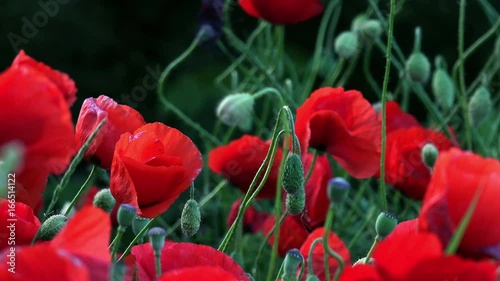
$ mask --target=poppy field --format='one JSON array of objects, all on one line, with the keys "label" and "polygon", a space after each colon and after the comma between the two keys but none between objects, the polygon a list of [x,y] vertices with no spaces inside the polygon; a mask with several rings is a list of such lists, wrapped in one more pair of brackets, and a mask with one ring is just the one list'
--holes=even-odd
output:
[{"label": "poppy field", "polygon": [[[103,73],[101,78],[84,85],[83,94],[73,72],[86,59],[74,60],[68,71],[32,54],[30,44],[46,34],[42,29],[72,5],[69,0],[39,1],[40,9],[32,18],[22,17],[22,33],[9,32],[6,37],[14,52],[0,72],[0,281],[181,281],[317,281],[500,281],[500,6],[494,1],[480,0],[436,1],[436,9],[457,11],[456,17],[445,17],[430,24],[411,23],[411,35],[399,37],[397,30],[416,3],[392,0],[380,1],[300,0],[202,0],[198,8],[195,32],[182,31],[190,40],[167,61],[157,58],[159,66],[146,66],[146,75],[124,95],[87,89],[115,79],[125,72],[115,65],[116,73]],[[429,29],[453,28],[454,40],[440,42],[429,56],[425,50],[434,43],[427,36]],[[218,64],[203,74],[211,83],[198,85],[193,63],[204,64],[206,57]],[[298,33],[311,39],[304,53],[288,35]],[[190,97],[191,91],[201,88],[220,92],[220,100],[195,98],[207,94],[202,91]],[[345,19],[354,8],[356,16]]]}]

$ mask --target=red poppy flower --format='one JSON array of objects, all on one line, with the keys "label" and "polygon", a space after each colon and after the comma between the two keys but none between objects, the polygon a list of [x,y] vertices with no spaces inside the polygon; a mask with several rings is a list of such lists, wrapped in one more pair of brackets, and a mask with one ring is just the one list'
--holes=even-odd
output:
[{"label": "red poppy flower", "polygon": [[[161,263],[162,275],[175,271],[183,269],[194,268],[208,266],[215,267],[223,271],[232,275],[236,280],[247,281],[249,280],[244,271],[231,257],[211,247],[204,245],[200,245],[189,243],[178,243],[166,241],[161,253]],[[156,280],[156,271],[154,253],[150,243],[146,243],[140,245],[134,246],[131,251],[136,260],[137,272],[140,281],[151,281]]]},{"label": "red poppy flower", "polygon": [[74,129],[69,104],[73,100],[76,90],[73,83],[68,76],[35,61],[22,52],[17,57],[11,67],[0,75],[0,130],[9,133],[0,135],[0,147],[12,141],[21,142],[25,149],[23,165],[18,170],[15,178],[25,194],[17,200],[27,204],[36,210],[40,206],[42,198],[41,194],[45,188],[48,174],[61,174],[67,167],[72,157],[76,152],[76,146],[74,138]]},{"label": "red poppy flower", "polygon": [[373,266],[362,264],[358,265],[345,267],[340,277],[340,281],[383,281]]},{"label": "red poppy flower", "polygon": [[[398,103],[394,101],[388,101],[386,105],[386,133],[388,134],[398,129],[406,128],[410,128],[416,126],[420,126],[419,122],[410,114],[403,111],[400,107]],[[379,110],[378,116],[381,121],[381,112]]]},{"label": "red poppy flower", "polygon": [[132,134],[127,132],[122,135],[116,145],[112,167],[110,185],[111,193],[115,197],[117,206],[126,203],[136,207],[140,216],[151,218],[163,213],[194,180],[200,172],[203,164],[201,154],[192,141],[178,130],[157,122],[140,127]]},{"label": "red poppy flower", "polygon": [[401,129],[394,131],[388,135],[387,140],[385,181],[395,188],[401,191],[413,199],[420,200],[424,197],[431,175],[429,168],[424,165],[421,158],[421,151],[424,145],[431,142],[441,152],[445,151],[453,147],[452,143],[444,134],[418,126],[415,126],[407,129]]},{"label": "red poppy flower", "polygon": [[[299,248],[306,239],[308,235],[307,231],[302,224],[292,217],[287,215],[283,221],[280,227],[278,246],[278,254],[283,257],[286,255],[287,251],[295,248]],[[267,236],[271,231],[276,223],[275,217],[274,215],[269,217],[264,223],[262,229],[264,236]],[[272,246],[274,243],[274,234],[269,237],[268,244]]]},{"label": "red poppy flower", "polygon": [[[243,222],[242,220],[243,228],[244,232],[250,232],[254,233],[258,232],[262,228],[263,224],[269,216],[269,214],[262,212],[257,211],[254,207],[250,205],[247,209],[243,217]],[[242,199],[238,199],[238,200],[234,202],[230,210],[227,220],[227,226],[230,227],[236,219],[238,212],[242,202]]]},{"label": "red poppy flower", "polygon": [[419,226],[422,230],[435,232],[444,244],[448,243],[455,232],[476,193],[480,192],[480,197],[471,219],[462,239],[459,248],[460,253],[472,256],[490,256],[500,261],[500,211],[500,206],[497,201],[500,196],[500,162],[494,159],[481,157],[470,152],[465,152],[454,148],[440,154],[434,168],[434,172],[425,197],[423,203],[419,217]]},{"label": "red poppy flower", "polygon": [[329,152],[349,174],[357,178],[367,178],[372,176],[378,171],[380,155],[380,123],[375,110],[368,101],[364,99],[361,93],[355,90],[345,91],[342,87],[336,88],[325,87],[316,91],[298,108],[295,126],[297,135],[300,141],[302,150],[305,153],[309,147]]},{"label": "red poppy flower", "polygon": [[[314,229],[323,225],[329,208],[330,202],[327,196],[328,181],[334,176],[328,160],[325,155],[318,156],[311,175],[309,179],[304,186],[306,195],[306,202],[304,215],[303,213],[294,217],[299,218],[301,222],[305,223],[309,229]],[[313,156],[311,154],[307,154],[302,157],[305,174],[309,171]]]},{"label": "red poppy flower", "polygon": [[324,11],[324,5],[318,0],[296,0],[292,1],[286,0],[239,0],[239,2],[244,11],[251,16],[265,20],[275,24],[292,24],[305,21],[320,14]]},{"label": "red poppy flower", "polygon": [[9,202],[8,200],[0,198],[0,221],[4,222],[5,226],[0,228],[0,251],[9,246],[13,246],[30,245],[40,226],[40,222],[37,217],[33,214],[33,210],[29,206],[19,202]]},{"label": "red poppy flower", "polygon": [[404,221],[398,224],[394,229],[389,235],[388,237],[391,236],[406,235],[415,234],[418,230],[418,219],[411,219],[413,220]]},{"label": "red poppy flower", "polygon": [[[210,169],[215,173],[223,175],[226,179],[239,188],[244,193],[246,193],[254,177],[265,158],[270,146],[270,141],[265,142],[256,136],[244,135],[239,139],[233,141],[226,145],[215,148],[209,154],[208,164]],[[282,150],[278,148],[276,154],[269,176],[265,184],[257,196],[258,199],[269,198],[273,198],[276,193],[276,189],[279,167],[282,156]]]},{"label": "red poppy flower", "polygon": [[108,248],[111,229],[108,213],[94,207],[86,207],[76,214],[52,241],[40,243],[31,247],[17,247],[15,253],[15,274],[9,273],[9,248],[0,255],[0,280],[45,281],[59,280],[64,281],[107,281],[109,277],[109,271],[111,263],[111,258]]},{"label": "red poppy flower", "polygon": [[200,266],[198,267],[193,267],[170,271],[160,277],[159,281],[184,281],[188,280],[207,281],[240,281],[230,273],[219,268],[214,266]]},{"label": "red poppy flower", "polygon": [[101,130],[91,144],[85,154],[86,159],[93,157],[99,161],[99,165],[109,171],[111,167],[115,145],[122,134],[126,132],[132,133],[140,127],[146,124],[142,116],[134,109],[126,105],[117,104],[112,98],[102,95],[96,99],[92,98],[87,98],[83,103],[76,126],[76,138],[78,146],[81,147],[95,130],[102,120],[107,119]]},{"label": "red poppy flower", "polygon": [[[324,248],[322,243],[318,243],[313,250],[312,264],[313,272],[320,280],[326,280],[325,270],[324,255]],[[335,233],[330,231],[329,233],[328,242],[329,247],[337,253],[343,259],[346,264],[350,264],[350,255],[349,251],[344,243]],[[309,254],[312,244],[317,238],[321,238],[324,236],[324,232],[325,228],[321,227],[313,231],[307,238],[300,248],[300,251],[306,261],[310,260],[309,259]],[[333,257],[329,257],[328,261],[331,278],[332,279],[338,267],[338,263]],[[306,265],[306,269],[309,267]]]}]

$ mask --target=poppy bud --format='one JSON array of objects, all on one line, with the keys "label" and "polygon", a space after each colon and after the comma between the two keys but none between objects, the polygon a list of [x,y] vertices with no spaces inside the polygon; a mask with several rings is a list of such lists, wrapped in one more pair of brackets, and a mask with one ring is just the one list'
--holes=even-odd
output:
[{"label": "poppy bud", "polygon": [[165,243],[166,232],[163,228],[159,227],[152,227],[148,232],[149,240],[151,245],[155,252],[161,252]]},{"label": "poppy bud", "polygon": [[93,205],[103,210],[108,213],[110,213],[114,207],[116,202],[115,198],[112,195],[109,188],[107,189],[103,189],[97,192],[95,196],[94,195]]},{"label": "poppy bud", "polygon": [[419,52],[413,52],[408,59],[405,66],[406,72],[409,78],[415,82],[422,83],[426,83],[430,76],[431,70],[431,65],[427,57],[423,53]]},{"label": "poppy bud", "polygon": [[377,239],[383,239],[393,231],[396,226],[398,222],[396,218],[388,213],[383,212],[378,215],[375,226],[375,228],[377,235]]},{"label": "poppy bud", "polygon": [[127,204],[121,204],[118,210],[117,217],[118,222],[120,227],[126,228],[132,224],[136,216],[137,211],[135,207],[131,205]]},{"label": "poppy bud", "polygon": [[452,107],[455,97],[453,81],[447,72],[443,69],[438,69],[434,72],[432,82],[432,89],[436,100],[443,108],[448,109]]},{"label": "poppy bud", "polygon": [[423,162],[427,167],[431,169],[433,168],[436,161],[439,153],[436,147],[431,143],[426,143],[422,149],[421,153],[421,157]]},{"label": "poppy bud", "polygon": [[482,86],[475,91],[469,102],[468,107],[468,113],[470,122],[473,127],[477,127],[481,125],[487,117],[492,109],[492,103],[490,93],[486,87]]},{"label": "poppy bud", "polygon": [[362,28],[363,30],[363,25],[368,21],[368,17],[366,15],[362,14],[357,16],[353,19],[353,20],[351,24],[351,30],[356,33],[361,32]]},{"label": "poppy bud", "polygon": [[48,218],[41,226],[37,234],[36,239],[36,240],[49,241],[60,232],[62,228],[67,224],[68,218],[61,214],[57,214],[59,215],[54,215]]},{"label": "poppy bud", "polygon": [[286,197],[286,207],[288,211],[291,215],[296,215],[302,212],[305,206],[305,191],[303,187],[302,187],[294,194],[292,194],[288,193]]},{"label": "poppy bud", "polygon": [[312,274],[309,273],[307,276],[307,277],[306,281],[320,281],[320,280],[316,275]]},{"label": "poppy bud", "polygon": [[356,33],[355,33],[351,31],[345,31],[338,35],[336,39],[334,45],[335,51],[340,57],[344,59],[348,59],[352,57],[358,50],[358,39]]},{"label": "poppy bud", "polygon": [[[137,235],[138,235],[143,228],[150,222],[150,219],[146,218],[141,218],[143,217],[136,216],[132,224],[132,229],[134,234]],[[142,239],[145,235],[145,233],[143,233],[142,237],[139,238]]]},{"label": "poppy bud", "polygon": [[303,263],[304,259],[302,255],[299,250],[295,248],[288,251],[284,260],[283,265],[283,273],[282,277],[283,281],[290,281],[297,280],[296,277],[296,273],[297,269],[301,263]]},{"label": "poppy bud", "polygon": [[285,191],[290,194],[294,194],[298,192],[298,190],[302,188],[304,183],[304,170],[302,162],[300,156],[294,153],[288,155],[285,163],[283,180],[282,184]]},{"label": "poppy bud", "polygon": [[382,33],[382,27],[380,21],[376,20],[367,20],[363,25],[361,31],[363,35],[367,38],[371,39],[375,39],[379,37]]},{"label": "poppy bud", "polygon": [[219,104],[216,110],[216,114],[219,119],[225,124],[229,126],[237,126],[243,131],[249,131],[252,126],[252,119],[254,103],[254,97],[248,93],[238,93],[226,96]]},{"label": "poppy bud", "polygon": [[331,203],[340,204],[347,197],[350,187],[350,183],[343,178],[339,177],[337,177],[330,180],[328,184],[327,194],[329,199]]},{"label": "poppy bud", "polygon": [[199,207],[197,201],[190,199],[186,203],[183,209],[181,217],[181,229],[185,236],[190,237],[196,234],[200,228],[201,216]]}]

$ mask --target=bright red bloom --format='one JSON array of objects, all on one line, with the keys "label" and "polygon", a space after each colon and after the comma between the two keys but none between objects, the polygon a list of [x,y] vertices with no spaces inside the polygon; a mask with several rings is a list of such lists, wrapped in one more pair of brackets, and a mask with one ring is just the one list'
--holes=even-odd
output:
[{"label": "bright red bloom", "polygon": [[76,126],[76,138],[78,146],[81,147],[95,130],[102,120],[108,119],[84,155],[87,160],[93,157],[98,160],[100,166],[108,170],[111,168],[115,144],[124,132],[132,133],[140,127],[146,124],[141,114],[134,109],[126,105],[117,104],[112,98],[102,95],[96,99],[92,98],[86,98],[82,105]]},{"label": "bright red bloom", "polygon": [[424,145],[431,142],[441,153],[453,147],[452,143],[444,134],[418,126],[415,126],[407,129],[399,129],[387,135],[387,141],[386,159],[385,168],[385,180],[394,187],[413,199],[419,200],[423,199],[431,177],[430,169],[423,164],[421,156],[421,151]]},{"label": "bright red bloom", "polygon": [[239,2],[244,11],[251,16],[265,20],[275,24],[292,24],[301,22],[307,20],[320,14],[324,11],[324,5],[318,0],[296,0],[292,1],[286,0],[239,0]]},{"label": "bright red bloom", "polygon": [[[322,226],[326,218],[330,203],[327,194],[328,181],[334,176],[328,160],[325,155],[318,156],[311,175],[304,187],[306,195],[306,205],[304,214],[297,215],[295,217],[300,219],[300,221],[306,224],[308,228],[313,229]],[[311,154],[307,154],[302,157],[305,175],[309,171],[313,156]]]},{"label": "bright red bloom", "polygon": [[205,281],[238,281],[241,279],[238,279],[230,273],[219,268],[214,266],[200,266],[196,267],[193,267],[170,271],[160,277],[159,281],[184,281],[188,280]]},{"label": "bright red bloom", "polygon": [[24,194],[16,200],[27,204],[36,210],[40,205],[48,174],[61,174],[66,168],[77,149],[74,138],[74,129],[69,105],[74,101],[76,89],[72,80],[65,74],[58,72],[43,64],[35,61],[21,51],[14,61],[11,67],[4,72],[0,74],[0,130],[5,133],[0,136],[0,147],[12,141],[17,141],[23,144],[25,151],[25,157],[22,166],[17,170],[16,180]]},{"label": "bright red bloom", "polygon": [[[324,255],[324,250],[323,243],[319,243],[314,246],[313,253],[312,261],[313,273],[321,280],[326,280],[325,270]],[[330,231],[328,238],[328,243],[329,247],[337,253],[344,260],[345,264],[350,264],[351,260],[349,251],[344,243],[334,232]],[[306,261],[310,260],[309,259],[309,252],[313,242],[318,238],[322,238],[324,235],[325,228],[321,227],[313,231],[307,238],[300,248],[300,251]],[[332,279],[338,267],[338,262],[333,257],[329,257],[328,261],[331,279]],[[308,265],[306,264],[305,268],[307,269]],[[305,270],[304,275],[308,272]]]},{"label": "bright red bloom", "polygon": [[341,276],[340,277],[340,281],[383,281],[373,266],[362,264],[358,265],[352,266],[347,266],[343,271]]},{"label": "bright red bloom", "polygon": [[[269,214],[262,212],[257,211],[254,207],[250,205],[247,209],[243,217],[242,223],[243,225],[243,230],[246,232],[250,232],[255,233],[261,230],[264,223],[269,216]],[[242,199],[237,199],[233,204],[228,215],[227,222],[227,226],[230,227],[236,219],[238,212],[242,202]]]},{"label": "bright red bloom", "polygon": [[[278,246],[277,254],[283,257],[286,255],[287,251],[295,248],[299,248],[306,239],[308,235],[307,231],[302,224],[291,216],[287,215],[283,221],[280,227]],[[276,223],[277,223],[274,215],[268,218],[264,223],[262,229],[264,236],[267,236],[271,231]],[[272,246],[274,243],[274,234],[269,237],[268,244]]]},{"label": "bright red bloom", "polygon": [[166,211],[182,192],[187,189],[201,171],[203,163],[201,154],[192,141],[178,130],[157,122],[140,127],[132,134],[127,132],[122,135],[116,145],[111,173],[110,188],[118,206],[124,203],[137,207],[139,216],[152,218]]},{"label": "bright red bloom", "polygon": [[[189,243],[178,243],[166,241],[165,245],[162,250],[161,261],[162,274],[165,275],[178,270],[208,266],[215,267],[233,276],[236,280],[247,281],[249,280],[244,271],[231,257],[211,247],[204,245],[200,245]],[[151,281],[156,280],[156,271],[154,253],[150,243],[146,243],[140,245],[134,246],[131,251],[136,260],[136,265],[138,269],[138,276],[140,281]]]},{"label": "bright red bloom", "polygon": [[[388,101],[386,104],[386,133],[388,134],[396,130],[404,128],[410,128],[416,126],[420,126],[419,122],[410,114],[403,111],[400,107],[398,103],[394,101]],[[378,114],[381,121],[381,110]]]},{"label": "bright red bloom", "polygon": [[361,92],[355,90],[345,91],[342,87],[334,88],[326,87],[315,91],[297,110],[297,114],[295,126],[297,135],[299,139],[303,153],[306,153],[309,147],[329,152],[349,174],[357,178],[367,178],[372,176],[377,172],[379,165],[381,132],[380,121],[375,110],[369,102],[363,98]]},{"label": "bright red bloom", "polygon": [[30,281],[34,280],[41,281],[108,281],[111,262],[111,256],[108,248],[111,231],[111,227],[108,214],[96,207],[86,207],[76,214],[53,240],[49,242],[39,243],[32,247],[17,247],[15,254],[15,274],[9,272],[8,256],[9,248],[0,255],[0,280],[9,281]]},{"label": "bright red bloom", "polygon": [[[4,227],[0,227],[0,251],[12,244],[14,241],[16,247],[23,245],[30,245],[40,226],[40,222],[37,217],[33,214],[33,210],[27,205],[20,202],[10,203],[7,199],[0,198],[0,221],[5,222],[6,227],[11,223],[15,223],[15,232],[11,232],[12,228]],[[11,233],[15,233],[13,240],[9,240]]]},{"label": "bright red bloom", "polygon": [[399,223],[389,235],[388,237],[391,236],[396,236],[401,235],[405,236],[406,235],[415,234],[418,230],[418,219],[411,219],[413,220],[404,221]]},{"label": "bright red bloom", "polygon": [[419,226],[422,230],[435,232],[444,244],[448,243],[455,232],[476,193],[480,192],[480,197],[471,219],[459,246],[460,253],[472,256],[490,256],[500,261],[500,212],[500,206],[497,201],[500,196],[500,161],[490,158],[483,158],[470,152],[464,152],[455,148],[440,154],[434,168],[434,172],[425,197],[423,203],[419,217]]},{"label": "bright red bloom", "polygon": [[[255,136],[245,135],[238,139],[233,141],[226,145],[217,147],[210,152],[208,162],[209,167],[214,173],[221,174],[234,185],[238,187],[244,193],[246,193],[253,179],[266,156],[270,146],[270,141],[265,142]],[[268,198],[274,198],[276,193],[276,189],[279,167],[282,157],[282,150],[278,147],[269,177],[257,197],[258,199]]]}]

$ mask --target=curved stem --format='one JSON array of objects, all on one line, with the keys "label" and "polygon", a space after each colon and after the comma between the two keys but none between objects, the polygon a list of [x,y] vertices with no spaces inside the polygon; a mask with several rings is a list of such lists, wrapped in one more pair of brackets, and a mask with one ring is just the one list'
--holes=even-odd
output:
[{"label": "curved stem", "polygon": [[318,243],[322,243],[323,242],[323,238],[319,237],[321,238],[317,238],[313,241],[309,250],[308,261],[307,259],[308,267],[308,274],[314,274],[313,267],[313,261],[312,263],[314,249]]},{"label": "curved stem", "polygon": [[369,263],[374,251],[376,247],[380,241],[380,238],[377,236],[374,240],[374,241],[370,249],[365,258],[364,263],[367,264]]},{"label": "curved stem", "polygon": [[279,99],[280,103],[281,106],[285,106],[286,104],[281,93],[276,89],[271,87],[266,87],[257,92],[253,94],[253,97],[256,99],[268,94],[273,94]]},{"label": "curved stem", "polygon": [[72,200],[64,213],[64,216],[68,216],[74,206],[80,197],[83,192],[87,190],[88,187],[92,184],[95,177],[96,176],[97,166],[93,165],[90,173],[88,177]]},{"label": "curved stem", "polygon": [[464,128],[466,139],[466,145],[469,150],[472,149],[472,140],[471,136],[470,123],[468,117],[467,101],[467,97],[465,81],[465,76],[464,63],[465,59],[464,54],[464,34],[465,12],[466,0],[460,0],[459,18],[458,37],[458,46],[459,68],[458,70],[459,74],[459,86],[460,92],[462,111],[464,123]]},{"label": "curved stem", "polygon": [[306,184],[312,174],[315,165],[319,154],[318,151],[319,150],[314,150],[313,157],[309,168],[305,178],[304,180],[304,184]]},{"label": "curved stem", "polygon": [[333,74],[328,76],[327,80],[324,81],[322,85],[323,86],[333,87],[338,77],[341,73],[343,69],[345,64],[345,60],[342,58],[340,58],[334,70],[334,72]]}]

